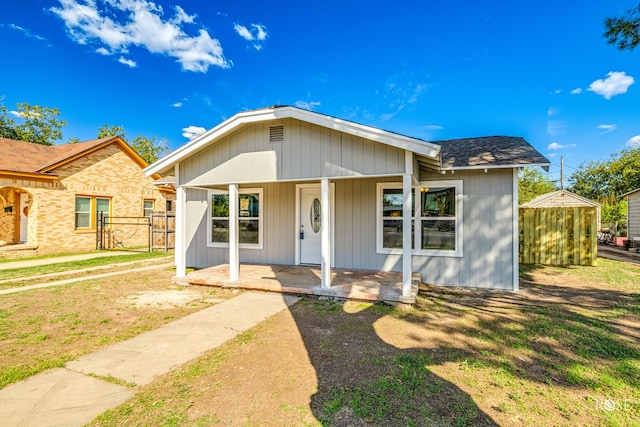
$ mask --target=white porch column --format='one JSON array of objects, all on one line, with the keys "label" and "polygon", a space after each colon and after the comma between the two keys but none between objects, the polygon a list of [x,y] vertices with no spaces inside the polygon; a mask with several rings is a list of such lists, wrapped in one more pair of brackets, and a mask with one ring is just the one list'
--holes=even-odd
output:
[{"label": "white porch column", "polygon": [[[412,210],[411,195],[413,179],[411,174],[403,174],[403,215],[402,219],[403,229],[403,234],[402,265],[403,275],[402,296],[407,297],[411,296],[412,262],[412,239],[411,212]],[[415,232],[418,232],[417,227]]]},{"label": "white porch column", "polygon": [[229,280],[233,282],[239,280],[239,211],[238,207],[239,201],[239,193],[237,184],[230,184],[229,187],[229,273],[230,275]]},{"label": "white porch column", "polygon": [[321,288],[329,288],[331,284],[331,225],[330,186],[329,179],[325,178],[321,180]]},{"label": "white porch column", "polygon": [[179,165],[175,166],[176,191],[175,234],[175,247],[174,251],[176,271],[176,277],[186,277],[186,254],[185,231],[186,225],[185,223],[186,217],[185,213],[186,209],[186,192],[179,182]]}]

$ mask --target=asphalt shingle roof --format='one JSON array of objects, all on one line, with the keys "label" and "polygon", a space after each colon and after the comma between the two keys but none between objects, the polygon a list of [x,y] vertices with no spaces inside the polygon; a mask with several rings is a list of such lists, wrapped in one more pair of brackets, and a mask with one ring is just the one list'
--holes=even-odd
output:
[{"label": "asphalt shingle roof", "polygon": [[34,173],[38,173],[42,172],[51,166],[82,153],[113,139],[117,137],[108,137],[99,139],[71,144],[48,146],[5,138],[0,138],[0,170],[13,172]]},{"label": "asphalt shingle roof", "polygon": [[547,165],[551,163],[522,137],[498,136],[430,141],[441,146],[441,161],[442,169],[450,169],[489,166],[490,167],[528,165]]}]

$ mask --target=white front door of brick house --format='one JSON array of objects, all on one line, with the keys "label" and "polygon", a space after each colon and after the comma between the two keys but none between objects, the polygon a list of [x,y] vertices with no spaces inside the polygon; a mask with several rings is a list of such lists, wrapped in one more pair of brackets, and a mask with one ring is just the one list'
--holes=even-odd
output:
[{"label": "white front door of brick house", "polygon": [[19,242],[26,242],[28,238],[28,220],[29,198],[29,194],[25,193],[20,193],[20,231]]}]

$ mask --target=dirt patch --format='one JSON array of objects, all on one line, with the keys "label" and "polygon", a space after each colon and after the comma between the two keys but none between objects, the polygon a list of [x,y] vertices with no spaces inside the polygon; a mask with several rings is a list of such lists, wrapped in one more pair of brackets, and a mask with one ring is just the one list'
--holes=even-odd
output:
[{"label": "dirt patch", "polygon": [[[202,292],[180,289],[175,290],[167,290],[142,292],[128,296],[120,301],[124,306],[133,305],[139,308],[144,307],[162,309],[170,309],[176,307],[189,305],[195,301],[204,299]],[[213,304],[218,303],[225,300],[220,298],[207,298],[202,302]]]}]

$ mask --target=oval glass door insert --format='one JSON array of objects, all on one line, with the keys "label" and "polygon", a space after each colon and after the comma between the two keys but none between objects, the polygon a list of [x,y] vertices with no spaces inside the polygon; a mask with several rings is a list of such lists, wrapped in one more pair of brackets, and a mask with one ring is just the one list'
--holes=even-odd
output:
[{"label": "oval glass door insert", "polygon": [[314,198],[314,199],[311,205],[310,215],[311,225],[312,229],[314,233],[319,233],[321,226],[321,204],[318,198]]}]

